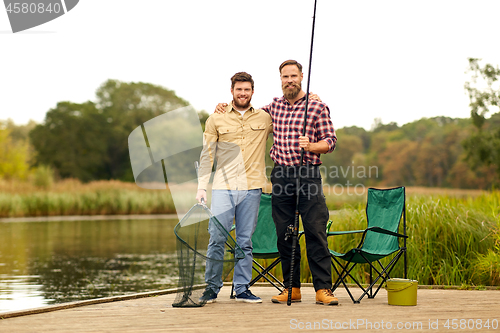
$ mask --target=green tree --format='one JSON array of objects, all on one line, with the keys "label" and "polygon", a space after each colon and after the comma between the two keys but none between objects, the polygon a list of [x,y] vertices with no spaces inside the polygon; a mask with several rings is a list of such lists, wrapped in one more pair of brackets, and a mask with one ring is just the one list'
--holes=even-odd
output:
[{"label": "green tree", "polygon": [[345,185],[349,183],[354,185],[360,183],[365,183],[368,177],[366,172],[362,173],[365,169],[363,155],[363,142],[360,137],[343,133],[343,129],[339,129],[337,132],[339,139],[337,143],[336,150],[331,154],[322,155],[323,168],[324,176],[324,181],[330,184],[340,184]]},{"label": "green tree", "polygon": [[95,104],[91,102],[80,104],[68,102],[59,102],[55,108],[48,111],[44,123],[35,127],[30,134],[33,145],[37,153],[36,157],[37,165],[49,165],[56,169],[61,178],[75,177],[83,181],[88,181],[101,178],[107,178],[106,165],[109,161],[107,155],[108,142],[103,134],[107,131],[106,117],[96,109]]},{"label": "green tree", "polygon": [[205,130],[205,125],[206,121],[210,115],[204,110],[202,110],[198,112],[199,119],[202,127],[203,131]]},{"label": "green tree", "polygon": [[381,185],[388,186],[415,186],[415,170],[413,161],[415,160],[418,153],[418,143],[414,141],[406,140],[396,141],[389,141],[382,151],[378,154],[376,163],[381,170]]},{"label": "green tree", "polygon": [[25,125],[16,125],[11,119],[7,119],[4,123],[5,123],[5,127],[10,131],[9,135],[14,142],[28,142],[29,140],[29,133],[32,129],[36,127],[37,123],[35,121],[31,120]]},{"label": "green tree", "polygon": [[469,137],[464,140],[463,144],[466,154],[466,158],[473,167],[476,168],[481,165],[492,165],[496,166],[497,175],[500,176],[500,114],[494,114],[488,119],[485,117],[500,107],[500,69],[490,64],[481,65],[481,59],[469,58],[469,66],[467,72],[470,76],[470,80],[465,83],[465,88],[469,96],[471,112],[471,118],[476,130]]},{"label": "green tree", "polygon": [[107,158],[105,163],[107,174],[105,178],[110,179],[119,179],[129,181],[134,180],[131,168],[128,147],[128,136],[136,127],[153,118],[166,112],[180,108],[188,105],[189,103],[176,95],[175,92],[153,84],[138,82],[127,83],[114,80],[108,80],[96,91],[97,99],[97,108],[104,116],[108,125],[105,133],[101,134],[106,138],[107,146]]},{"label": "green tree", "polygon": [[363,153],[366,153],[370,147],[371,143],[371,137],[370,132],[367,131],[363,128],[355,126],[351,126],[349,127],[345,127],[338,130],[337,133],[343,136],[345,134],[355,136],[361,139],[363,144]]},{"label": "green tree", "polygon": [[6,129],[4,125],[0,129],[0,179],[24,179],[28,176],[29,170],[29,147],[27,141],[14,141],[10,136],[10,130]]},{"label": "green tree", "polygon": [[84,181],[100,179],[118,179],[128,181],[134,180],[131,168],[128,147],[128,136],[136,128],[145,122],[166,112],[188,105],[186,101],[176,96],[174,92],[165,88],[147,83],[128,83],[115,80],[108,80],[100,86],[96,93],[97,99],[96,103],[88,102],[81,104],[77,104],[69,102],[61,102],[53,109],[49,111],[43,124],[39,125],[31,132],[30,136],[37,153],[36,158],[36,163],[51,166],[63,177],[74,177]]},{"label": "green tree", "polygon": [[461,144],[463,138],[468,136],[473,127],[469,119],[457,119],[441,117],[425,118],[403,125],[398,129],[383,130],[376,132],[372,132],[371,146],[369,155],[371,164],[379,167],[381,171],[381,178],[380,185],[390,186],[403,185],[411,186],[448,187],[484,188],[484,184],[489,183],[488,170],[483,168],[462,174],[465,165],[460,164],[463,148]]},{"label": "green tree", "polygon": [[371,131],[375,133],[383,131],[393,131],[398,129],[399,128],[396,122],[391,122],[388,124],[383,124],[381,120],[381,118],[376,118],[375,117],[374,122],[372,125]]}]

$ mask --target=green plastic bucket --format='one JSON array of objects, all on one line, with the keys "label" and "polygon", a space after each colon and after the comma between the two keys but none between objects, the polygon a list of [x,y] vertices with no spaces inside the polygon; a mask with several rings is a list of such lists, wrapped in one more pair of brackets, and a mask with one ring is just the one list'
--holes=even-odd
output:
[{"label": "green plastic bucket", "polygon": [[391,305],[409,306],[413,306],[417,305],[417,297],[418,281],[406,279],[394,278],[387,280],[386,288],[388,297],[388,304]]}]

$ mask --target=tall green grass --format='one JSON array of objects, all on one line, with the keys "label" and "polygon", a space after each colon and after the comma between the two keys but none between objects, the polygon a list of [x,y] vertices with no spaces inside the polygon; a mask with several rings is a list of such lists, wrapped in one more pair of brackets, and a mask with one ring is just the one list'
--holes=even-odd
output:
[{"label": "tall green grass", "polygon": [[96,182],[85,184],[73,180],[53,184],[49,189],[44,190],[28,184],[0,184],[0,217],[52,216],[63,215],[100,215],[123,214],[167,214],[176,212],[172,198],[167,190],[144,190],[133,184],[113,181],[107,182]]},{"label": "tall green grass", "polygon": [[[428,285],[469,286],[500,286],[500,191],[484,193],[474,197],[437,195],[433,196],[419,194],[409,196],[406,203],[407,231],[409,237],[407,241],[408,278],[418,280],[420,284]],[[358,230],[366,228],[365,203],[357,203],[330,216],[333,221],[331,231]],[[361,234],[348,235],[329,237],[329,247],[339,252],[344,252],[358,245]],[[305,247],[302,240],[301,282],[311,282],[311,277],[306,258]],[[369,282],[369,265],[358,265],[351,273],[364,284]],[[402,258],[391,274],[392,277],[404,277]],[[281,271],[277,269],[273,272],[281,276]],[[384,259],[381,263],[386,264],[389,259]],[[334,280],[337,274],[332,270]]]},{"label": "tall green grass", "polygon": [[98,215],[121,214],[145,214],[168,213],[175,213],[174,205],[170,197],[163,193],[157,191],[153,192],[125,191],[106,190],[105,191],[74,193],[47,193],[39,192],[28,195],[11,195],[0,193],[0,217],[45,216],[70,215]]}]

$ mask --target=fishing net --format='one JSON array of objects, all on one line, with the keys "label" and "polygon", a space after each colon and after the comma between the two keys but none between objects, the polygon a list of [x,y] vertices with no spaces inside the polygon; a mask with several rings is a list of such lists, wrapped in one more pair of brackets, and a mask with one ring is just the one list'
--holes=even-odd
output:
[{"label": "fishing net", "polygon": [[[200,307],[205,305],[206,300],[201,299],[207,285],[205,281],[205,275],[213,275],[217,270],[222,270],[222,281],[226,278],[233,269],[237,262],[244,257],[244,253],[229,233],[212,214],[206,205],[202,204],[195,204],[179,222],[174,229],[177,240],[177,251],[179,270],[178,292],[175,301],[172,305],[174,307]],[[224,253],[220,258],[215,254],[208,254],[207,249],[210,242],[217,242],[224,243]]]}]

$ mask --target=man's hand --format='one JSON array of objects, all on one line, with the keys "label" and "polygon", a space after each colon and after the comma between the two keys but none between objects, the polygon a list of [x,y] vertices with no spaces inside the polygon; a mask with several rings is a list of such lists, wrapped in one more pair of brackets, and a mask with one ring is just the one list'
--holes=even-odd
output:
[{"label": "man's hand", "polygon": [[200,203],[206,203],[207,201],[207,199],[206,190],[202,189],[200,189],[197,191],[196,200]]},{"label": "man's hand", "polygon": [[304,149],[305,151],[309,151],[310,144],[309,139],[308,137],[303,136],[299,136],[299,147]]},{"label": "man's hand", "polygon": [[321,140],[315,143],[313,143],[309,142],[309,138],[304,136],[299,136],[299,147],[304,149],[304,151],[307,151],[318,154],[324,154],[328,152],[329,148],[328,143],[325,141]]},{"label": "man's hand", "polygon": [[322,102],[318,95],[313,93],[309,93],[309,99],[311,100],[315,100],[321,102]]},{"label": "man's hand", "polygon": [[226,108],[228,104],[226,103],[219,103],[216,107],[215,111],[213,112],[218,113],[225,113],[225,106]]}]

